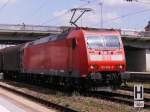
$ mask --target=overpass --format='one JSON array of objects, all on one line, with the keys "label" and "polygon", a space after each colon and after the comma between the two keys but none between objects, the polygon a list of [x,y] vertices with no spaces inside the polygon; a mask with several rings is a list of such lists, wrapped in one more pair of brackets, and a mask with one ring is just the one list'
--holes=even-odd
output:
[{"label": "overpass", "polygon": [[[125,47],[126,56],[127,64],[127,70],[134,71],[139,71],[141,72],[150,71],[150,32],[137,31],[133,30],[119,30],[121,34],[122,39]],[[32,25],[23,25],[25,24],[19,25],[10,25],[0,24],[0,47],[3,48],[9,46],[5,44],[17,44],[33,40],[37,39],[44,36],[53,35],[59,34],[67,28],[67,27],[46,26]]]},{"label": "overpass", "polygon": [[[26,24],[19,25],[1,24],[0,25],[0,43],[3,44],[13,44],[22,43],[28,41],[34,40],[44,36],[53,35],[61,33],[66,27],[47,26],[33,25],[24,25]],[[125,46],[135,47],[142,48],[150,48],[150,32],[143,32],[132,30],[119,30],[121,33],[122,39],[124,43]]]},{"label": "overpass", "polygon": [[32,25],[24,25],[26,24],[18,25],[14,25],[4,24],[0,24],[0,43],[5,44],[5,43],[7,44],[11,44],[22,43],[28,41],[34,40],[43,36],[45,36],[55,34],[61,33],[62,31],[61,27],[49,26]]},{"label": "overpass", "polygon": [[126,30],[121,30],[121,36],[125,47],[140,48],[150,48],[150,32],[140,31]]}]

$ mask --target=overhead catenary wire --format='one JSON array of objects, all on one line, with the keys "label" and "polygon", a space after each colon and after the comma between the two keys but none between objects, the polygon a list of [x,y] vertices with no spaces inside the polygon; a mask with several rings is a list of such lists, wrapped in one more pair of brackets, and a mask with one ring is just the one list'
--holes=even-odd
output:
[{"label": "overhead catenary wire", "polygon": [[[150,4],[150,1],[146,1],[144,0],[144,1],[143,0],[132,0],[132,1],[130,1],[131,2],[133,3],[133,2],[140,3],[141,4],[142,3],[143,4],[149,5]],[[124,1],[127,1],[127,0],[124,0]],[[129,1],[128,2],[129,2]]]},{"label": "overhead catenary wire", "polygon": [[[118,20],[119,19],[128,17],[133,16],[146,12],[150,11],[150,8],[146,9],[145,9],[134,12],[129,13],[116,17],[115,17],[111,19],[105,20],[104,22],[106,23]],[[145,4],[149,5],[150,4],[150,0],[149,2],[147,1],[133,0],[134,2],[139,3]]]},{"label": "overhead catenary wire", "polygon": [[1,11],[9,4],[10,0],[8,0],[0,7],[0,11]]},{"label": "overhead catenary wire", "polygon": [[45,5],[50,1],[47,0],[42,3],[40,5],[32,14],[31,19],[33,17],[40,12],[41,9],[45,7]]},{"label": "overhead catenary wire", "polygon": [[[68,10],[64,12],[64,13],[60,15],[50,19],[42,23],[42,25],[45,25],[47,23],[60,18],[60,17],[64,16],[69,13],[71,9],[68,9]],[[83,6],[78,6],[81,7]],[[89,3],[88,2],[88,4],[89,4]]]},{"label": "overhead catenary wire", "polygon": [[[72,9],[68,9],[68,10],[64,12],[64,13],[60,15],[47,20],[47,21],[44,22],[40,25],[45,25],[45,24],[60,18],[61,17],[65,16],[66,14],[70,13],[70,10]],[[77,8],[85,7],[86,6],[90,4],[90,3],[94,3],[95,1],[99,1],[97,0],[91,0],[93,1],[88,0],[85,4],[81,5],[78,7]]]},{"label": "overhead catenary wire", "polygon": [[[115,21],[119,19],[128,17],[137,15],[142,13],[149,12],[150,10],[150,8],[146,8],[148,9],[145,9],[134,12],[129,13],[116,17],[106,20],[102,21],[107,24],[107,23]],[[97,25],[98,24],[94,24],[93,26]]]},{"label": "overhead catenary wire", "polygon": [[117,17],[104,21],[105,22],[109,22],[114,21],[118,19],[127,17],[132,16],[146,12],[150,11],[150,8],[142,10],[134,12],[133,12],[123,15]]},{"label": "overhead catenary wire", "polygon": [[141,1],[137,0],[134,2],[138,3],[147,4],[145,5],[150,5],[150,0],[149,2],[147,1]]},{"label": "overhead catenary wire", "polygon": [[53,18],[50,19],[42,23],[41,25],[45,25],[47,23],[57,19],[60,17],[61,17],[69,13],[71,11],[69,10],[66,11],[62,14]]}]

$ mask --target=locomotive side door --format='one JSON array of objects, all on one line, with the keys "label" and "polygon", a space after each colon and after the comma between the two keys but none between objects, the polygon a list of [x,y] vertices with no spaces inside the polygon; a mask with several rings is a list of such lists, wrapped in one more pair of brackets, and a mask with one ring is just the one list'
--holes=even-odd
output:
[{"label": "locomotive side door", "polygon": [[68,66],[69,72],[71,75],[76,75],[74,74],[76,71],[78,61],[77,63],[76,59],[78,54],[77,51],[77,43],[76,38],[73,38],[69,39],[69,44],[70,42],[69,47],[69,57],[68,62],[69,68]]}]

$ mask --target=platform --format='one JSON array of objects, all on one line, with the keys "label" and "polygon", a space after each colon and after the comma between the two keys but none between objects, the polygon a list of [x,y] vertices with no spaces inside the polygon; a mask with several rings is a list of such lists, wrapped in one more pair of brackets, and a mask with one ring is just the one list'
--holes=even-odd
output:
[{"label": "platform", "polygon": [[20,96],[14,95],[16,94],[10,93],[10,92],[0,88],[0,112],[56,112],[55,110],[51,109],[50,109],[39,104],[31,101]]}]

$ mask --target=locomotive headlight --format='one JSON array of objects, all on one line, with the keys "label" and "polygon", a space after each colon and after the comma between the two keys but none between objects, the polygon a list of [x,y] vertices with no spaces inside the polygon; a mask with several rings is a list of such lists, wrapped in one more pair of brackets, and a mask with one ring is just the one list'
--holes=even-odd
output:
[{"label": "locomotive headlight", "polygon": [[116,68],[119,69],[123,69],[125,67],[122,65],[116,65]]},{"label": "locomotive headlight", "polygon": [[93,71],[94,67],[93,64],[92,66],[91,64],[90,69],[92,69]]},{"label": "locomotive headlight", "polygon": [[118,67],[121,69],[124,67],[121,65]]},{"label": "locomotive headlight", "polygon": [[99,67],[99,66],[95,64],[93,65],[90,66],[90,67],[92,70],[100,68]]}]

